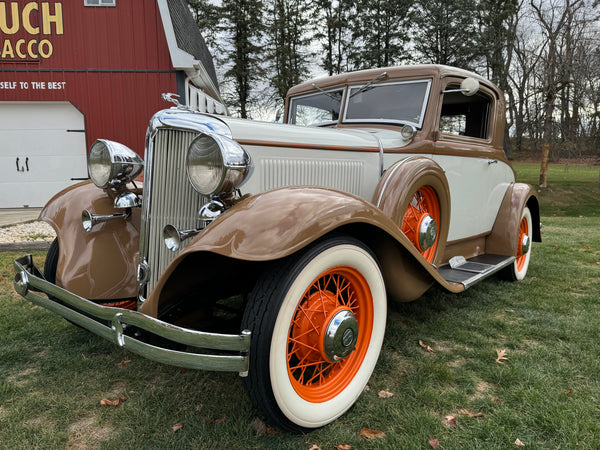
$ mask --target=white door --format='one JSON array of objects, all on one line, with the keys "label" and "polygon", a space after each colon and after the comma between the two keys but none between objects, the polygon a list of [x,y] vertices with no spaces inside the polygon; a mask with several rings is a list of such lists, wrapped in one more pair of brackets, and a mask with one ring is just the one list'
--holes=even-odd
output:
[{"label": "white door", "polygon": [[68,102],[0,102],[0,208],[38,207],[43,206],[57,192],[83,178],[87,178],[85,123],[83,114]]}]

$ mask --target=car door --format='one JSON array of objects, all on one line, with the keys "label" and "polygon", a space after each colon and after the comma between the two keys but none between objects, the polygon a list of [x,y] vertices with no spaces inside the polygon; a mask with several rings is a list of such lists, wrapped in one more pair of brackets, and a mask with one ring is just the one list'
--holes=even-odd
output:
[{"label": "car door", "polygon": [[448,241],[455,241],[475,236],[483,236],[491,231],[502,200],[508,187],[514,180],[514,172],[505,157],[502,148],[504,102],[496,91],[482,85],[476,94],[469,96],[457,91],[462,80],[458,78],[449,78],[444,81],[438,113],[437,138],[434,147],[433,159],[444,169],[450,187],[451,201],[451,220]]}]

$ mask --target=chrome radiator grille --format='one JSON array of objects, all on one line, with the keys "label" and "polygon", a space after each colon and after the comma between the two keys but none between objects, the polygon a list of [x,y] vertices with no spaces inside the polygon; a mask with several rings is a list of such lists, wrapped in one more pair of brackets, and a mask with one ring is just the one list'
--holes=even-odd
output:
[{"label": "chrome radiator grille", "polygon": [[173,129],[159,129],[154,136],[146,156],[145,179],[143,202],[143,221],[141,237],[144,242],[140,242],[140,261],[145,261],[149,268],[147,282],[146,294],[149,294],[168,265],[178,254],[166,248],[162,237],[163,228],[168,224],[174,225],[178,230],[198,228],[198,211],[206,199],[193,189],[187,178],[186,165],[187,149],[198,132]]}]

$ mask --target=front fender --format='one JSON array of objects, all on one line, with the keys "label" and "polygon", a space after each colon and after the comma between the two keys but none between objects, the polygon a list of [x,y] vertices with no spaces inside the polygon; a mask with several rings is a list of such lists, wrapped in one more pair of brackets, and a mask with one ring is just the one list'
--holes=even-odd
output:
[{"label": "front fender", "polygon": [[140,208],[134,208],[128,220],[116,219],[96,225],[91,232],[87,232],[82,228],[81,212],[86,209],[95,214],[117,214],[123,211],[113,208],[113,197],[87,181],[69,187],[55,195],[46,205],[40,213],[40,219],[50,224],[56,232],[60,248],[56,278],[57,285],[79,296],[94,300],[112,300],[137,297],[137,259],[139,243],[140,215]]},{"label": "front fender", "polygon": [[[159,280],[155,288],[144,304],[143,311],[150,315],[156,314],[162,292],[168,282],[181,265],[182,271],[186,270],[184,261],[192,255],[203,253],[216,254],[230,259],[255,262],[271,261],[283,258],[297,252],[328,233],[343,229],[371,245],[380,258],[386,283],[394,283],[394,277],[402,280],[402,274],[390,272],[387,267],[406,267],[412,278],[418,279],[419,288],[412,291],[423,293],[435,280],[452,290],[456,289],[441,278],[435,268],[426,262],[394,222],[371,203],[352,195],[335,190],[317,187],[285,187],[251,197],[234,206],[197,236],[168,267]],[[177,281],[173,287],[181,288],[182,276],[173,276]],[[395,252],[390,251],[390,246],[397,248]],[[190,258],[197,265],[199,260]]]}]

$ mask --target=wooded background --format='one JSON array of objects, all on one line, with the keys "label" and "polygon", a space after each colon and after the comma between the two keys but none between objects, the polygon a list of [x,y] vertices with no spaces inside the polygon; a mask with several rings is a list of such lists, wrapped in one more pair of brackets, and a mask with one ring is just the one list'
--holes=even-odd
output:
[{"label": "wooded background", "polygon": [[398,0],[394,1],[368,0],[221,0],[187,0],[214,58],[225,100],[234,116],[277,121],[287,89],[312,77],[368,68],[421,63],[447,64],[471,70],[493,81],[505,92],[507,103],[507,129],[505,148],[508,156],[540,158],[546,150],[551,160],[574,158],[596,162],[600,161],[600,0]]}]

